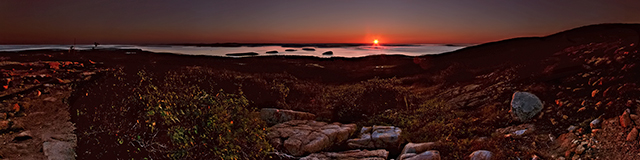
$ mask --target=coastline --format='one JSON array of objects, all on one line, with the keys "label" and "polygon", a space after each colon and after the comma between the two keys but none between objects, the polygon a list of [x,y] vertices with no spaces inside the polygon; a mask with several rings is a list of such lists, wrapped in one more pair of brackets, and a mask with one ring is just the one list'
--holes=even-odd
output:
[{"label": "coastline", "polygon": [[[96,48],[101,50],[134,49],[141,49],[147,51],[159,53],[159,52],[198,55],[227,56],[226,54],[243,53],[255,52],[259,54],[255,56],[282,55],[308,55],[320,57],[362,57],[370,55],[383,54],[402,54],[412,56],[418,56],[428,54],[437,54],[451,51],[463,48],[463,46],[432,45],[432,44],[384,46],[373,47],[369,45],[337,46],[329,46],[329,44],[310,44],[311,46],[304,44],[294,44],[298,46],[286,47],[283,45],[268,45],[250,46],[253,44],[242,44],[242,46],[205,46],[183,45],[101,45]],[[0,51],[22,51],[34,49],[61,49],[68,50],[71,45],[0,45]],[[74,47],[77,50],[89,50],[94,49],[94,45],[78,45]],[[331,50],[335,54],[329,55],[321,54]],[[317,47],[322,45],[326,47]]]}]

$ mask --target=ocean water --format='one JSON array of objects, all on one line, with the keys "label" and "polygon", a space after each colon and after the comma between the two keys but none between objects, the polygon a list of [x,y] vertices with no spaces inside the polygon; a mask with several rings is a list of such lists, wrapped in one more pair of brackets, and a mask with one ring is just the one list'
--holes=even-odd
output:
[{"label": "ocean water", "polygon": [[[388,54],[386,55],[396,54],[412,56],[417,56],[433,54],[438,54],[458,50],[466,46],[450,46],[435,44],[422,44],[420,45],[398,46],[375,46],[340,47],[320,48],[315,48],[315,51],[310,51],[304,50],[300,47],[263,46],[253,47],[208,47],[186,46],[164,45],[99,45],[98,49],[139,49],[152,52],[161,53],[170,53],[194,55],[225,56],[229,53],[234,53],[255,52],[260,54],[257,56],[282,55],[302,55],[322,57],[360,57],[372,55]],[[44,49],[53,49],[68,50],[71,45],[0,45],[0,51],[18,51]],[[77,45],[73,48],[80,50],[88,50],[93,48],[93,45]],[[326,56],[321,54],[327,51],[332,51],[334,55]],[[279,53],[271,54],[265,53],[268,51],[276,51]],[[287,49],[293,49],[296,51],[284,51]]]}]

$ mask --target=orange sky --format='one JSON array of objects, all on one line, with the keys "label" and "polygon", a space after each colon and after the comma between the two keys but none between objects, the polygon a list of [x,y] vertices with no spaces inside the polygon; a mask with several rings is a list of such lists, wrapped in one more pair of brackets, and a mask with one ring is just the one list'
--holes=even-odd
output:
[{"label": "orange sky", "polygon": [[375,39],[380,39],[380,43],[481,43],[522,36],[542,36],[581,26],[602,23],[640,23],[640,1],[623,0],[597,1],[566,0],[561,2],[549,0],[529,1],[496,0],[478,1],[473,0],[443,1],[428,0],[416,1],[351,0],[347,1],[330,0],[322,1],[212,1],[196,0],[187,2],[163,0],[158,1],[144,0],[129,1],[99,0],[86,1],[76,0],[38,1],[0,1],[0,44],[72,44],[75,38],[76,43],[88,43],[99,42],[103,44],[178,43],[223,43],[227,42],[250,43],[370,43]]}]

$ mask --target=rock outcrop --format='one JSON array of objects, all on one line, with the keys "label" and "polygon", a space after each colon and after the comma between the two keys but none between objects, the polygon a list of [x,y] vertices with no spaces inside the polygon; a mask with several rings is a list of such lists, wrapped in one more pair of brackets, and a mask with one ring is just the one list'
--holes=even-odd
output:
[{"label": "rock outcrop", "polygon": [[266,121],[268,125],[273,125],[293,120],[313,120],[315,119],[315,115],[307,112],[303,112],[290,110],[286,110],[273,108],[262,108],[260,112],[260,115],[262,119]]},{"label": "rock outcrop", "polygon": [[355,149],[360,148],[367,149],[371,149],[382,148],[390,150],[397,150],[400,146],[402,142],[400,138],[401,132],[402,132],[400,128],[392,126],[373,126],[371,127],[363,127],[360,133],[359,138],[351,139],[347,141],[349,147]]},{"label": "rock outcrop", "polygon": [[288,154],[295,156],[302,156],[307,154],[314,153],[330,148],[331,146],[340,144],[347,140],[351,134],[355,133],[356,125],[354,124],[341,124],[336,122],[328,125],[326,122],[319,122],[311,120],[293,120],[287,122],[278,124],[271,127],[267,135],[270,144],[276,149]]},{"label": "rock outcrop", "polygon": [[337,159],[360,160],[386,160],[388,156],[389,152],[383,149],[378,149],[380,150],[374,150],[370,151],[366,150],[353,150],[341,152],[330,152],[314,153],[300,159],[301,160],[326,160]]},{"label": "rock outcrop", "polygon": [[408,157],[412,157],[416,155],[424,152],[430,150],[435,150],[438,145],[437,143],[433,142],[427,142],[423,143],[409,143],[405,145],[402,151],[397,159],[400,160],[402,160]]},{"label": "rock outcrop", "polygon": [[430,150],[419,154],[411,153],[404,154],[398,159],[403,160],[440,160],[441,158],[438,150]]},{"label": "rock outcrop", "polygon": [[528,121],[541,111],[543,107],[543,105],[541,101],[538,97],[531,93],[527,92],[515,92],[513,95],[511,102],[511,108],[510,113],[521,122],[525,122]]},{"label": "rock outcrop", "polygon": [[333,52],[331,51],[327,51],[322,54],[323,55],[333,55]]}]

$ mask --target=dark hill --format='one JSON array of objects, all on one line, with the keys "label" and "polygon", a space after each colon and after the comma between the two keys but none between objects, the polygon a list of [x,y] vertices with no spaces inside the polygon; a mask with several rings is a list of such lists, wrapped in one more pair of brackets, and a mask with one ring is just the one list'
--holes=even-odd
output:
[{"label": "dark hill", "polygon": [[[581,65],[573,61],[568,54],[561,52],[571,47],[600,43],[637,43],[640,35],[640,24],[600,24],[596,25],[586,26],[558,33],[544,37],[529,37],[510,39],[473,46],[452,52],[431,56],[429,55],[420,57],[420,64],[425,70],[426,74],[434,74],[448,68],[452,70],[453,74],[449,80],[458,81],[463,81],[474,76],[492,71],[499,68],[520,66],[518,73],[523,78],[540,76],[540,74],[550,72],[556,74],[561,74]],[[552,70],[544,72],[542,71],[549,66],[556,66]],[[594,54],[612,54],[608,52],[600,52]],[[631,48],[637,50],[636,45]]]}]

